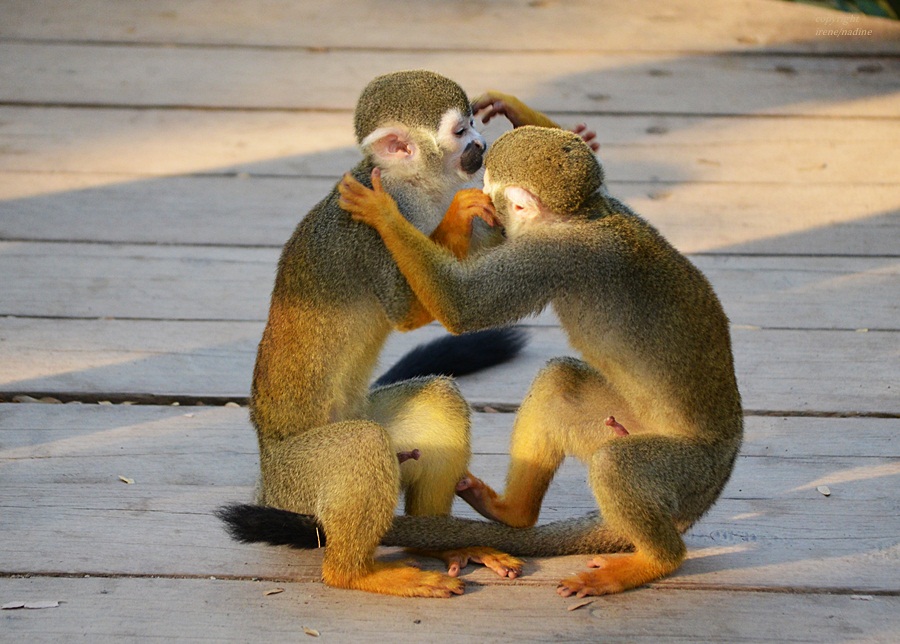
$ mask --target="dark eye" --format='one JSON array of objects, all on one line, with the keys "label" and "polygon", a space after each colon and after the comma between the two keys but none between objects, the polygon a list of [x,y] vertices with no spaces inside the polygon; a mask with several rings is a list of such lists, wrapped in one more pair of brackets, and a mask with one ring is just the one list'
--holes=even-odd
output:
[{"label": "dark eye", "polygon": [[454,132],[454,135],[458,138],[460,138],[464,136],[468,128],[464,127]]}]

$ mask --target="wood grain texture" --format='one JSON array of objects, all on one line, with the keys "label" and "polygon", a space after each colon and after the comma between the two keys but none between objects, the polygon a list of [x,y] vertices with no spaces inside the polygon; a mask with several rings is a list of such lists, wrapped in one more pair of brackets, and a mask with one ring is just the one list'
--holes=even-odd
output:
[{"label": "wood grain texture", "polygon": [[[5,39],[183,44],[314,49],[345,48],[454,50],[476,41],[479,50],[490,54],[496,51],[635,51],[650,52],[735,50],[740,52],[857,53],[895,53],[891,38],[900,33],[900,27],[888,21],[862,16],[846,25],[872,31],[871,36],[851,38],[817,37],[816,30],[840,22],[823,9],[768,2],[737,0],[726,3],[726,10],[712,14],[692,0],[673,0],[664,5],[587,0],[554,1],[512,0],[482,4],[459,0],[425,3],[386,0],[375,5],[363,0],[347,0],[338,7],[328,0],[307,0],[300,4],[289,0],[269,0],[229,6],[226,12],[213,0],[161,0],[150,5],[140,0],[35,0],[6,7],[0,34]],[[399,24],[403,30],[402,42],[390,37]]]},{"label": "wood grain texture", "polygon": [[[93,642],[119,642],[125,639],[161,638],[182,641],[242,642],[261,637],[278,641],[305,641],[304,628],[316,630],[323,641],[382,642],[396,640],[420,642],[449,638],[459,642],[509,641],[540,642],[555,640],[656,643],[662,641],[720,642],[725,641],[782,642],[786,639],[813,644],[843,642],[850,638],[886,643],[894,641],[900,606],[898,597],[882,596],[857,599],[847,595],[807,594],[792,597],[789,610],[783,594],[643,589],[622,595],[600,598],[574,612],[566,609],[582,602],[557,597],[551,588],[514,584],[484,586],[470,582],[465,595],[445,601],[410,601],[327,588],[319,584],[229,580],[100,578],[82,579],[31,578],[27,579],[0,579],[0,594],[15,598],[59,598],[62,607],[43,611],[12,611],[4,614],[4,632],[36,642],[53,641],[76,634]],[[284,588],[284,593],[265,596],[272,588]],[[352,616],[365,614],[364,627]]]},{"label": "wood grain texture", "polygon": [[[511,584],[481,569],[466,569],[467,594],[446,602],[405,601],[329,589],[319,582],[322,554],[232,543],[211,513],[219,503],[249,499],[257,471],[256,443],[244,408],[0,404],[0,593],[3,601],[59,599],[57,609],[2,611],[2,632],[24,641],[174,639],[189,641],[305,640],[304,625],[338,641],[625,641],[894,642],[898,628],[898,453],[896,433],[900,347],[897,337],[900,129],[896,106],[900,24],[772,0],[728,0],[711,7],[695,0],[619,3],[607,0],[383,1],[199,0],[35,0],[3,3],[0,20],[0,242],[0,270],[0,400],[17,391],[162,401],[245,398],[279,248],[298,221],[358,157],[350,125],[355,96],[373,74],[399,67],[432,67],[459,80],[474,95],[491,86],[518,94],[568,127],[584,120],[597,131],[610,190],[646,217],[711,277],[732,319],[739,380],[748,415],[746,442],[723,498],[687,535],[691,556],[677,574],[652,586],[573,610],[553,592],[559,579],[585,568],[585,556],[529,560],[523,577]],[[461,381],[470,401],[514,408],[547,358],[570,352],[552,314],[527,321],[533,340],[516,362]],[[512,413],[476,413],[474,469],[497,487],[503,483]],[[595,507],[581,464],[567,461],[551,487],[540,521],[583,514]],[[392,337],[381,362],[389,364],[414,344],[443,333],[433,325],[416,334]],[[828,36],[822,29],[860,28],[866,35]],[[491,141],[505,128],[494,122],[484,130]],[[379,553],[397,561],[409,557],[395,548]]]},{"label": "wood grain texture", "polygon": [[[171,246],[152,246],[0,242],[0,273],[20,272],[17,279],[0,282],[0,315],[28,317],[265,321],[280,250],[272,249]],[[897,330],[900,319],[900,258],[763,257],[698,255],[690,258],[711,281],[733,325],[789,328]],[[536,319],[539,324],[559,325],[550,311]]]},{"label": "wood grain texture", "polygon": [[[819,56],[745,56],[721,52],[711,55],[683,54],[627,54],[496,52],[487,60],[481,51],[430,52],[395,50],[377,52],[341,50],[327,52],[213,48],[188,48],[12,43],[0,43],[0,58],[9,61],[0,68],[0,102],[36,104],[195,107],[307,110],[353,109],[360,90],[376,75],[400,69],[427,68],[453,78],[474,95],[496,86],[523,98],[536,109],[552,112],[565,99],[566,111],[584,111],[680,114],[737,114],[896,117],[896,80],[900,62],[888,57],[867,59]],[[835,82],[821,83],[821,76],[827,75]],[[743,97],[738,105],[734,100],[736,93]]]},{"label": "wood grain texture", "polygon": [[[263,324],[259,322],[202,322],[110,320],[67,320],[2,318],[0,328],[5,358],[0,364],[0,393],[14,392],[132,394],[197,397],[244,398],[249,394],[250,376]],[[896,392],[896,359],[900,352],[897,333],[888,332],[733,329],[737,373],[745,409],[849,413],[898,413],[900,406]],[[472,404],[519,404],[538,370],[552,357],[570,354],[562,331],[554,327],[533,327],[530,342],[521,355],[510,363],[460,378],[460,388]],[[383,367],[391,364],[415,344],[432,339],[444,332],[431,325],[411,334],[390,336],[380,360]]]},{"label": "wood grain texture", "polygon": [[[244,409],[188,407],[0,405],[0,508],[7,519],[0,527],[0,572],[11,573],[256,577],[310,581],[317,579],[321,555],[261,546],[244,546],[230,542],[211,511],[222,503],[249,499],[257,472],[256,443]],[[675,577],[659,582],[661,587],[806,589],[823,588],[878,592],[897,590],[890,563],[900,557],[896,537],[900,520],[892,510],[900,464],[898,457],[874,452],[891,434],[892,420],[753,418],[748,424],[747,446],[718,505],[686,535],[692,558]],[[509,414],[474,414],[474,471],[494,485],[501,486],[508,456],[494,450],[507,439]],[[568,461],[557,475],[545,501],[541,522],[580,515],[596,508],[580,464]],[[584,566],[584,556],[531,560],[524,582],[552,585],[561,577]],[[501,583],[484,571],[470,573],[480,583]],[[457,501],[455,514],[475,516],[466,506]],[[821,450],[818,443],[830,440],[843,447]],[[815,488],[827,484],[833,493],[826,499]],[[769,448],[779,444],[794,448],[776,453]],[[819,440],[798,440],[797,431],[807,438],[818,434]],[[389,557],[402,556],[394,549],[384,550]],[[818,565],[823,556],[831,561],[829,567]],[[130,486],[120,481],[120,475],[135,481]]]}]

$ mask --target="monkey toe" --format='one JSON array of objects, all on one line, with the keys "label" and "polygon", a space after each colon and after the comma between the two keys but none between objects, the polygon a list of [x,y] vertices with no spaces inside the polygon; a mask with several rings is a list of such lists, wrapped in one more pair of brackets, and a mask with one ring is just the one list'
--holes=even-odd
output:
[{"label": "monkey toe", "polygon": [[564,598],[574,595],[580,598],[586,596],[612,594],[620,592],[626,589],[616,580],[607,576],[601,571],[582,572],[575,576],[562,580],[557,589],[557,593]]},{"label": "monkey toe", "polygon": [[558,588],[558,593],[565,597],[575,594],[579,597],[611,594],[637,587],[664,576],[677,568],[677,564],[668,565],[640,553],[621,555],[597,556],[587,564],[596,570],[581,573],[573,577],[562,580]]},{"label": "monkey toe", "polygon": [[524,564],[520,559],[492,548],[484,547],[470,547],[443,553],[443,557],[450,567],[448,571],[451,576],[457,576],[461,568],[465,567],[470,561],[481,564],[493,571],[502,578],[516,579],[520,574]]}]

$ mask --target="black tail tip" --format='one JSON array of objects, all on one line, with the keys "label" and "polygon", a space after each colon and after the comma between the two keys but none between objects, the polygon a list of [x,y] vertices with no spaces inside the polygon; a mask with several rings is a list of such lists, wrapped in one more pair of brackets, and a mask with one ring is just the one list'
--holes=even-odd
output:
[{"label": "black tail tip", "polygon": [[476,372],[511,360],[525,347],[529,338],[527,332],[517,327],[505,327],[488,329],[455,336],[447,335],[427,343],[419,345],[406,354],[374,383],[376,387],[424,376],[441,375],[457,377]]},{"label": "black tail tip", "polygon": [[311,549],[325,546],[325,534],[313,515],[305,515],[270,507],[248,504],[228,504],[217,509],[214,514],[225,523],[226,529],[232,538],[243,543],[268,543],[272,545],[285,545],[302,549]]}]

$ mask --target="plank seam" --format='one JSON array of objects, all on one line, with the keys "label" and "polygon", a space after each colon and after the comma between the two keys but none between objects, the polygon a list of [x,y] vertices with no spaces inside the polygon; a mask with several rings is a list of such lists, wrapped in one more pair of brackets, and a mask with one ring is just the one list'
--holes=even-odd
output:
[{"label": "plank seam", "polygon": [[[302,52],[316,54],[328,54],[334,52],[368,54],[386,53],[409,54],[446,53],[460,54],[459,47],[422,46],[406,47],[326,45],[300,45],[226,42],[216,43],[157,41],[99,40],[8,37],[0,39],[0,44],[11,44],[43,46],[79,46],[105,48],[142,48],[194,50],[238,50],[276,52]],[[773,48],[709,50],[683,49],[679,48],[644,50],[605,48],[536,48],[486,47],[479,50],[485,54],[511,54],[523,56],[552,55],[564,56],[579,55],[625,55],[655,58],[662,54],[674,54],[693,57],[720,58],[736,57],[745,58],[776,58],[843,59],[880,59],[891,60],[900,59],[900,54],[892,51],[883,52],[823,51],[801,51]]]},{"label": "plank seam", "polygon": [[[43,571],[39,572],[16,571],[0,571],[0,578],[46,578],[79,579],[88,577],[106,579],[162,579],[185,580],[248,581],[263,581],[275,583],[321,583],[318,578],[304,577],[295,578],[263,575],[258,576],[222,574],[210,575],[197,574],[151,573],[68,572]],[[900,596],[900,589],[851,588],[831,586],[745,586],[734,584],[717,584],[668,581],[664,583],[647,584],[645,588],[661,591],[711,591],[810,595],[815,594],[854,595],[861,594],[885,597],[893,597]],[[537,580],[525,578],[519,578],[512,580],[466,580],[467,586],[528,586],[537,587],[556,586],[557,582],[549,580]]]},{"label": "plank seam", "polygon": [[[0,312],[0,318],[16,320],[81,321],[167,322],[182,323],[220,323],[253,324],[266,322],[266,318],[223,318],[177,317],[124,316],[51,315],[47,314],[31,314],[8,312]],[[850,327],[802,327],[749,325],[732,323],[731,330],[755,331],[802,332],[869,333],[883,333],[890,334],[900,332],[900,329],[869,327],[862,328]],[[523,328],[529,329],[560,328],[555,325],[518,324]]]},{"label": "plank seam", "polygon": [[[47,244],[77,244],[89,246],[120,246],[198,248],[282,249],[283,243],[200,242],[121,240],[106,240],[70,238],[63,239],[26,237],[7,237],[0,235],[0,243]],[[752,252],[696,251],[683,254],[688,257],[753,258],[762,258],[781,259],[785,258],[838,259],[880,259],[891,260],[900,258],[900,254],[864,254],[842,253],[808,253],[796,252],[786,253]],[[767,269],[775,272],[780,269]]]},{"label": "plank seam", "polygon": [[[0,107],[56,109],[93,109],[97,110],[166,111],[234,112],[285,113],[352,113],[353,108],[333,107],[274,106],[225,106],[166,103],[158,104],[79,102],[61,101],[55,102],[0,100]],[[767,119],[802,118],[810,120],[837,121],[845,121],[849,119],[873,122],[900,122],[900,116],[844,114],[809,114],[801,112],[772,112],[760,113],[628,110],[546,110],[549,115],[602,117],[607,116],[630,117],[640,116],[665,117],[726,118]]]},{"label": "plank seam", "polygon": [[[158,406],[223,406],[229,403],[235,403],[243,407],[249,406],[249,395],[206,395],[202,396],[179,394],[71,392],[21,391],[1,391],[0,402],[13,402],[14,397],[25,396],[39,401],[13,404],[40,404],[40,398],[50,398],[64,403],[98,404],[102,402],[116,405],[131,404]],[[900,418],[899,412],[849,410],[845,411],[744,409],[743,413],[745,417],[820,418],[840,418],[845,419],[860,418],[895,419]],[[469,404],[473,411],[480,413],[516,413],[519,407],[519,403],[477,401]]]}]

